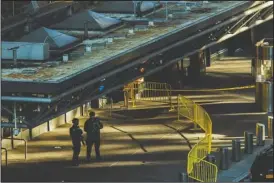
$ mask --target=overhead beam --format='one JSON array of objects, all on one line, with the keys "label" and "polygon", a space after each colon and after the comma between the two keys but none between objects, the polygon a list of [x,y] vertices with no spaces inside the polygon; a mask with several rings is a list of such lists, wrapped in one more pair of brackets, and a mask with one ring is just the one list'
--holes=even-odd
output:
[{"label": "overhead beam", "polygon": [[[2,105],[1,104],[1,109],[3,109],[9,113],[13,115],[13,112],[7,108]],[[23,118],[22,122],[23,120],[23,123],[30,127],[33,125],[31,124],[25,120]]]},{"label": "overhead beam", "polygon": [[[1,122],[1,128],[15,128],[15,123],[11,122]],[[17,123],[16,126],[18,128],[30,128],[25,124],[21,123]]]}]

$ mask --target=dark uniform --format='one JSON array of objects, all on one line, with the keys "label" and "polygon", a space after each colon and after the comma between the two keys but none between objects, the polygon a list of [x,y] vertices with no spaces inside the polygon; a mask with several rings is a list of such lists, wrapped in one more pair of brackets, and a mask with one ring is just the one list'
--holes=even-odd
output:
[{"label": "dark uniform", "polygon": [[72,160],[74,165],[79,165],[79,156],[81,148],[81,142],[82,142],[84,146],[85,144],[83,142],[83,135],[82,137],[83,132],[79,127],[78,125],[79,121],[78,119],[73,119],[73,125],[70,129],[70,134],[72,141],[73,149],[72,147],[73,151],[73,156]]},{"label": "dark uniform", "polygon": [[98,118],[95,117],[95,113],[93,112],[90,113],[90,118],[86,121],[84,127],[84,131],[87,132],[87,137],[86,141],[87,147],[87,160],[90,160],[91,158],[91,153],[93,144],[95,144],[96,159],[99,160],[101,159],[100,152],[100,129],[104,128],[103,127],[103,125]]}]

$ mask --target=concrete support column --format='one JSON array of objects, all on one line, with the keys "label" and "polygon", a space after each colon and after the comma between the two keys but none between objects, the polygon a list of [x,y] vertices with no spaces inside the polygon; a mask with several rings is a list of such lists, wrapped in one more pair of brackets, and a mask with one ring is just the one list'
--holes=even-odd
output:
[{"label": "concrete support column", "polygon": [[129,93],[126,91],[124,91],[124,107],[128,108],[129,98]]},{"label": "concrete support column", "polygon": [[32,140],[32,128],[29,128],[29,140]]},{"label": "concrete support column", "polygon": [[14,148],[14,138],[13,140],[14,137],[13,132],[13,128],[10,128],[11,140],[11,146],[13,150]]},{"label": "concrete support column", "polygon": [[47,130],[49,133],[50,129],[50,121],[47,121]]},{"label": "concrete support column", "polygon": [[82,104],[80,107],[80,116],[83,116],[84,114],[84,109]]},{"label": "concrete support column", "polygon": [[273,83],[271,82],[256,82],[256,86],[255,99],[256,104],[258,108],[261,112],[265,112],[272,113],[273,111]]},{"label": "concrete support column", "polygon": [[198,78],[200,75],[200,69],[199,58],[199,54],[197,53],[193,55],[192,55],[189,57],[190,61],[189,73],[189,77],[192,79],[190,80]]},{"label": "concrete support column", "polygon": [[99,99],[96,99],[90,102],[90,107],[93,108],[99,108]]},{"label": "concrete support column", "polygon": [[207,48],[204,50],[205,56],[206,67],[210,67],[211,65],[211,52],[210,48]]},{"label": "concrete support column", "polygon": [[204,56],[203,52],[200,52],[195,54],[189,57],[190,61],[189,74],[191,80],[194,79],[198,79],[202,74],[203,73],[205,72],[205,63]]},{"label": "concrete support column", "polygon": [[227,49],[227,55],[230,56],[234,56],[235,47],[233,46],[234,42],[233,39],[235,38],[230,38],[232,39],[227,40],[225,44],[227,46],[225,46]]},{"label": "concrete support column", "polygon": [[67,117],[66,112],[64,115],[64,120],[66,124],[67,122]]}]

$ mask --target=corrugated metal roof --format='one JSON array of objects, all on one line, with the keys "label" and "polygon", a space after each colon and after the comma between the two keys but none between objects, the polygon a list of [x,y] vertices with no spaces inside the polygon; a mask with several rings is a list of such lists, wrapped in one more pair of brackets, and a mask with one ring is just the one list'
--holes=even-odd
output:
[{"label": "corrugated metal roof", "polygon": [[49,43],[50,49],[58,49],[66,46],[78,40],[77,38],[73,37],[57,31],[43,27],[40,28],[26,35],[19,40],[20,42],[24,42],[43,43]]},{"label": "corrugated metal roof", "polygon": [[88,22],[88,26],[89,30],[104,30],[108,28],[118,24],[122,22],[121,21],[117,19],[109,17],[99,13],[94,12],[89,10],[85,10],[84,12],[81,12],[71,17],[60,23],[54,25],[50,28],[63,29],[75,30],[84,29],[84,23],[87,22]]}]

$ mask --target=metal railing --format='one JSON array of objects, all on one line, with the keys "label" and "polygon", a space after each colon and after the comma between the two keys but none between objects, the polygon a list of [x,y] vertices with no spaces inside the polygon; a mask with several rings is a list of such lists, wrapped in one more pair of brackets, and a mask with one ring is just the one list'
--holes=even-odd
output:
[{"label": "metal railing", "polygon": [[178,94],[178,120],[180,120],[180,116],[182,116],[189,119],[201,127],[205,132],[205,137],[200,140],[191,150],[188,154],[188,159],[187,170],[189,177],[195,180],[203,182],[216,182],[218,170],[217,166],[205,160],[206,156],[211,153],[212,133],[212,122],[208,114],[202,107],[198,105],[194,102]]},{"label": "metal railing", "polygon": [[2,148],[0,149],[5,151],[5,166],[9,165],[8,164],[8,152],[6,148],[0,147]]},{"label": "metal railing", "polygon": [[[195,102],[180,95],[178,95],[177,100],[177,104],[178,120],[180,120],[180,116],[187,118],[194,122],[194,127],[198,126],[205,132],[205,136],[192,148],[188,155],[188,161],[187,170],[189,177],[195,180],[203,182],[216,182],[217,178],[218,169],[216,165],[209,162],[205,159],[211,151],[212,137],[212,122],[207,112],[200,106],[195,103]],[[209,93],[219,92],[238,91],[238,90],[254,88],[254,85],[250,86],[244,86],[228,88],[214,89],[176,90],[172,89],[170,85],[166,83],[146,82],[140,83],[134,82],[128,84],[124,89],[129,95],[127,100],[131,100],[134,108],[136,105],[136,101],[148,101],[161,102],[170,104],[171,109],[174,109],[174,105],[172,103],[172,92],[178,93],[179,92],[211,92]]]},{"label": "metal railing", "polygon": [[27,141],[23,139],[13,138],[1,138],[4,139],[8,139],[12,140],[23,141],[24,143],[24,157],[26,161],[27,158]]},{"label": "metal railing", "polygon": [[132,102],[132,107],[136,107],[136,102],[139,101],[148,101],[155,102],[166,103],[170,105],[172,109],[171,92],[171,85],[170,85],[166,83],[150,82],[147,82],[139,83],[135,82],[127,85],[123,90],[129,93],[129,98]]}]

